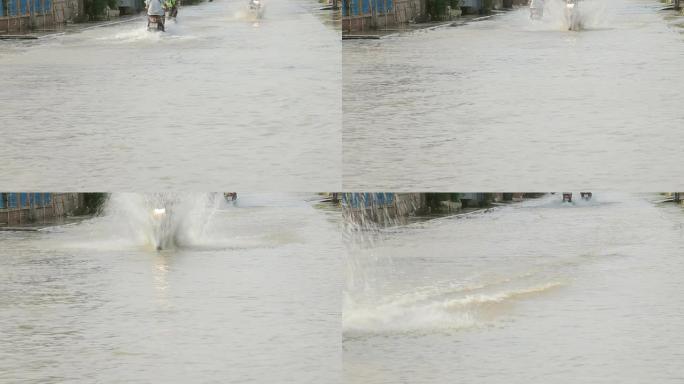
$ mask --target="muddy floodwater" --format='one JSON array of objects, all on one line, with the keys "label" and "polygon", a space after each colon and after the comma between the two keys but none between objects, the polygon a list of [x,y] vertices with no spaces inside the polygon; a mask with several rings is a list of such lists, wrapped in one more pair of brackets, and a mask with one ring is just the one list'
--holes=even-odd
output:
[{"label": "muddy floodwater", "polygon": [[228,183],[241,190],[271,190],[265,186],[279,185],[279,190],[339,190],[341,170],[340,45],[339,23],[320,11],[316,0],[265,0],[265,17],[259,21],[247,13],[247,1],[219,0],[180,8],[177,23],[168,22],[166,33],[146,32],[144,19],[27,42],[0,42],[0,125],[3,129],[0,158],[3,164],[2,181],[5,188],[30,186],[34,190],[131,190],[125,186],[135,185],[138,190],[156,190],[161,186],[178,189],[200,182],[204,190],[223,189]]},{"label": "muddy floodwater", "polygon": [[177,245],[159,252],[146,240],[151,229],[142,223],[148,209],[135,195],[115,195],[115,204],[104,216],[33,232],[0,232],[0,383],[60,382],[192,383],[338,383],[340,379],[341,246],[339,231],[339,210],[315,203],[316,195],[243,195],[233,204],[218,204],[208,209],[201,201],[196,204],[183,197]]},{"label": "muddy floodwater", "polygon": [[595,193],[592,202],[561,203],[559,194],[461,217],[444,218],[395,227],[351,233],[343,314],[343,366],[345,383],[523,383],[542,382],[565,383],[589,382],[596,383],[682,383],[684,376],[680,367],[684,351],[684,299],[680,294],[684,287],[684,210],[679,206],[652,203],[661,196]]},{"label": "muddy floodwater", "polygon": [[343,135],[344,187],[353,190],[450,190],[466,185],[472,190],[499,190],[502,185],[519,190],[546,190],[570,185],[619,186],[633,190],[664,189],[672,169],[682,162],[683,136],[674,134],[684,122],[684,111],[680,96],[684,80],[679,74],[684,57],[684,44],[681,27],[684,18],[666,18],[672,12],[658,11],[663,5],[656,1],[586,1],[582,3],[584,30],[568,31],[555,1],[548,1],[543,21],[530,21],[528,9],[521,8],[486,20],[459,26],[392,35],[380,40],[351,40],[343,42]]}]

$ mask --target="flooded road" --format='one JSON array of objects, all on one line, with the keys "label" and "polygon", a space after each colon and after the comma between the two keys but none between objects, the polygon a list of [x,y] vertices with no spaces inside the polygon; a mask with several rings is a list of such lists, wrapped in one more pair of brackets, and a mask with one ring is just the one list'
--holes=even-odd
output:
[{"label": "flooded road", "polygon": [[559,11],[546,13],[544,21],[532,22],[526,9],[519,9],[487,20],[462,26],[394,35],[380,40],[350,40],[343,43],[343,187],[352,190],[456,190],[455,175],[472,190],[498,190],[503,184],[510,188],[544,190],[561,185],[621,186],[629,190],[658,189],[668,177],[670,170],[684,160],[681,151],[684,138],[673,134],[684,122],[684,110],[679,95],[684,83],[679,69],[684,58],[684,43],[681,32],[682,18],[666,20],[658,2],[640,0],[599,2],[587,1],[584,31],[566,31]]},{"label": "flooded road", "polygon": [[560,195],[548,196],[457,218],[450,217],[351,236],[350,257],[343,313],[343,367],[345,383],[517,383],[544,382],[642,383],[646,382],[681,383],[684,378],[680,368],[684,349],[684,299],[680,294],[684,286],[684,210],[679,206],[653,204],[661,196],[594,193],[593,201],[562,204]]},{"label": "flooded road", "polygon": [[15,383],[55,382],[198,383],[233,382],[248,383],[337,383],[340,379],[341,246],[339,227],[340,210],[314,205],[315,195],[241,195],[236,205],[207,205],[203,197],[182,196],[183,203],[174,207],[179,219],[176,245],[158,253],[146,239],[150,229],[141,219],[147,207],[137,195],[118,195],[105,216],[65,226],[53,227],[37,232],[0,232],[0,335],[0,382]]},{"label": "flooded road", "polygon": [[165,34],[145,31],[144,19],[31,42],[0,42],[0,100],[0,126],[5,128],[0,146],[0,161],[5,165],[1,178],[6,189],[30,186],[32,190],[130,190],[130,184],[141,190],[157,190],[162,186],[176,190],[201,182],[204,190],[224,190],[228,179],[233,189],[254,190],[304,190],[339,190],[341,170],[341,112],[339,103],[341,83],[339,24],[321,14],[319,3],[313,0],[275,0],[265,2],[266,16],[258,22],[247,14],[247,1],[219,0],[180,8],[177,24],[169,23]]}]

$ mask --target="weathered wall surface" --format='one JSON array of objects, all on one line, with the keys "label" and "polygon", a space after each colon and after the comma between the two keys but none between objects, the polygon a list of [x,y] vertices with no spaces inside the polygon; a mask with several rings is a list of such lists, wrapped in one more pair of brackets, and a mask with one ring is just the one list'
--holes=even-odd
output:
[{"label": "weathered wall surface", "polygon": [[45,223],[61,219],[75,214],[80,210],[84,208],[84,194],[80,193],[3,193],[0,193],[0,226],[13,226],[36,223]]},{"label": "weathered wall surface", "polygon": [[430,214],[447,214],[454,213],[466,208],[473,208],[486,207],[493,203],[516,202],[528,197],[532,198],[541,195],[533,193],[528,194],[524,193],[344,193],[342,197],[342,204],[345,218],[348,222],[360,225],[369,224],[401,224],[408,221],[411,216]]},{"label": "weathered wall surface", "polygon": [[56,27],[76,20],[79,14],[80,7],[79,0],[0,0],[0,33],[21,33],[28,32],[32,30],[40,30],[53,29]]},{"label": "weathered wall surface", "polygon": [[421,15],[425,14],[426,8],[426,0],[343,0],[342,5],[342,25],[343,31],[348,32],[361,31],[371,29],[381,29],[408,23],[415,20],[419,19]]},{"label": "weathered wall surface", "polygon": [[342,198],[343,212],[348,221],[362,225],[368,222],[386,224],[399,222],[426,209],[426,203],[425,194],[417,193],[343,193]]}]

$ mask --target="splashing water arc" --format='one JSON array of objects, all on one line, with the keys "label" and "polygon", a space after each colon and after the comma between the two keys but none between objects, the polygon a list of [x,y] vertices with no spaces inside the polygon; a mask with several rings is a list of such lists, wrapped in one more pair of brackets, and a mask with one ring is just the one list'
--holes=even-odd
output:
[{"label": "splashing water arc", "polygon": [[160,250],[194,245],[202,235],[213,214],[224,203],[218,194],[193,194],[165,193],[133,194],[125,193],[112,195],[109,200],[105,209],[106,214],[114,220],[126,223],[132,239],[138,243]]}]

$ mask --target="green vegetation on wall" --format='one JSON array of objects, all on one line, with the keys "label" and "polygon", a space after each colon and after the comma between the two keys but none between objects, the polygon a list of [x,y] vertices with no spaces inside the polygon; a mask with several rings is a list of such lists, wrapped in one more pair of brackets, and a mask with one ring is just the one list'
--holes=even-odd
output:
[{"label": "green vegetation on wall", "polygon": [[448,13],[448,6],[452,9],[457,9],[460,5],[459,6],[460,0],[427,0],[426,6],[426,10],[431,20],[442,20],[451,16]]},{"label": "green vegetation on wall", "polygon": [[445,201],[458,202],[460,198],[458,193],[426,193],[425,195],[427,208],[433,211],[438,211],[443,209],[441,202]]},{"label": "green vegetation on wall", "polygon": [[107,193],[84,193],[84,206],[80,214],[100,214],[109,196]]},{"label": "green vegetation on wall", "polygon": [[106,16],[106,11],[108,7],[111,9],[118,9],[118,0],[85,0],[84,3],[85,13],[89,20],[95,20],[100,19]]},{"label": "green vegetation on wall", "polygon": [[489,13],[493,8],[493,0],[483,0],[483,11],[487,13]]}]

